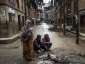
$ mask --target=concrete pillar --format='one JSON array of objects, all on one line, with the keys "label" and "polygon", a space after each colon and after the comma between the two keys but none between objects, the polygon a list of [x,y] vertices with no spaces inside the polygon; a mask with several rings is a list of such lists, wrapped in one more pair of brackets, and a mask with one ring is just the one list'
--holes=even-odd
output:
[{"label": "concrete pillar", "polygon": [[79,28],[80,24],[79,19],[79,14],[78,9],[79,11],[79,5],[78,7],[79,3],[79,0],[74,0],[74,14],[76,25],[76,44],[79,44]]},{"label": "concrete pillar", "polygon": [[65,6],[66,0],[63,0],[63,33],[65,36]]},{"label": "concrete pillar", "polygon": [[54,6],[54,0],[53,1],[53,8]]},{"label": "concrete pillar", "polygon": [[60,6],[59,13],[60,11],[59,18],[59,32],[62,32],[62,3]]},{"label": "concrete pillar", "polygon": [[64,21],[65,9],[65,0],[61,0],[63,1],[60,3],[60,18],[59,22],[60,28],[60,32],[63,32],[64,34],[64,27],[65,29],[64,24],[65,26]]}]

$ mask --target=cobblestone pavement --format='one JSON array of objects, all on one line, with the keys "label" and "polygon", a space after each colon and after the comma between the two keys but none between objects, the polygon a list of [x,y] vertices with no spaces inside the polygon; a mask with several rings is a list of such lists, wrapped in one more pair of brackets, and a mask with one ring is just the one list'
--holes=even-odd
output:
[{"label": "cobblestone pavement", "polygon": [[[51,41],[54,44],[52,45],[51,52],[49,53],[51,57],[52,56],[54,59],[55,57],[59,59],[60,58],[60,60],[64,61],[61,58],[67,59],[66,61],[72,62],[70,64],[85,64],[85,61],[84,60],[85,60],[85,50],[84,49],[85,49],[85,44],[84,41],[80,41],[80,45],[77,45],[75,44],[75,38],[72,36],[69,35],[68,36],[63,36],[61,33],[56,32],[48,30],[50,27],[52,27],[52,25],[47,25],[47,24],[43,23],[44,24],[38,25],[38,26],[34,26],[34,28],[33,28],[34,38],[36,38],[36,36],[37,34],[41,34],[42,35],[42,38],[45,33],[48,33],[50,35]],[[17,41],[11,44],[0,44],[0,64],[40,64],[41,63],[41,64],[46,64],[42,60],[43,60],[43,57],[41,57],[42,55],[46,55],[46,54],[48,55],[47,52],[42,54],[43,54],[37,57],[35,57],[35,60],[30,62],[29,62],[25,60],[22,57],[22,53],[23,51],[22,51],[22,45],[20,40]],[[53,62],[54,60],[50,58],[51,60],[49,60]],[[57,60],[57,63],[59,60]],[[42,61],[39,63],[39,61]],[[43,63],[41,63],[41,62],[43,62]],[[59,64],[58,62],[57,64]],[[63,62],[62,64],[64,64]],[[40,57],[41,57],[41,60]],[[50,62],[51,63],[51,62]]]}]

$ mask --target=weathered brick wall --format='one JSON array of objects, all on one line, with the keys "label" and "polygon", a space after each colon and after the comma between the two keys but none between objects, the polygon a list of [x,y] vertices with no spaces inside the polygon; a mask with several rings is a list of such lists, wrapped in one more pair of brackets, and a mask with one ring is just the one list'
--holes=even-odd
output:
[{"label": "weathered brick wall", "polygon": [[22,10],[20,11],[24,11],[24,0],[19,0],[19,9],[17,5],[17,0],[0,0],[0,4],[5,4],[17,9]]},{"label": "weathered brick wall", "polygon": [[0,4],[8,3],[8,0],[0,0]]},{"label": "weathered brick wall", "polygon": [[6,4],[13,7],[16,7],[16,0],[0,0],[0,4]]},{"label": "weathered brick wall", "polygon": [[79,0],[79,10],[85,9],[85,0]]}]

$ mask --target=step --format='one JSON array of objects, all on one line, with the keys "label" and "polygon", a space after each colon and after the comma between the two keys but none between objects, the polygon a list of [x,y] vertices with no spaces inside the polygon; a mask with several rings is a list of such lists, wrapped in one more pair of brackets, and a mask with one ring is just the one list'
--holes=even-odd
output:
[{"label": "step", "polygon": [[13,36],[6,38],[0,38],[0,44],[5,44],[10,43],[18,39],[19,37],[20,39],[21,32],[18,33],[13,35]]}]

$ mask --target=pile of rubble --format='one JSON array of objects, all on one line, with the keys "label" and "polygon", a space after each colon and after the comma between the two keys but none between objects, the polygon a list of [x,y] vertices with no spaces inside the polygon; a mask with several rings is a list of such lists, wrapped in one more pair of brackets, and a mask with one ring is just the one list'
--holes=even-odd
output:
[{"label": "pile of rubble", "polygon": [[54,54],[49,53],[45,53],[47,54],[44,54],[38,57],[38,60],[37,64],[85,64],[85,60],[84,62],[85,58],[84,57],[80,57],[80,56],[75,54],[71,54],[66,56],[64,55],[58,56]]},{"label": "pile of rubble", "polygon": [[61,57],[57,57],[56,55],[48,54],[44,54],[46,55],[39,56],[38,60],[39,58],[39,62],[36,64],[69,64],[69,60],[68,62],[67,58]]}]

